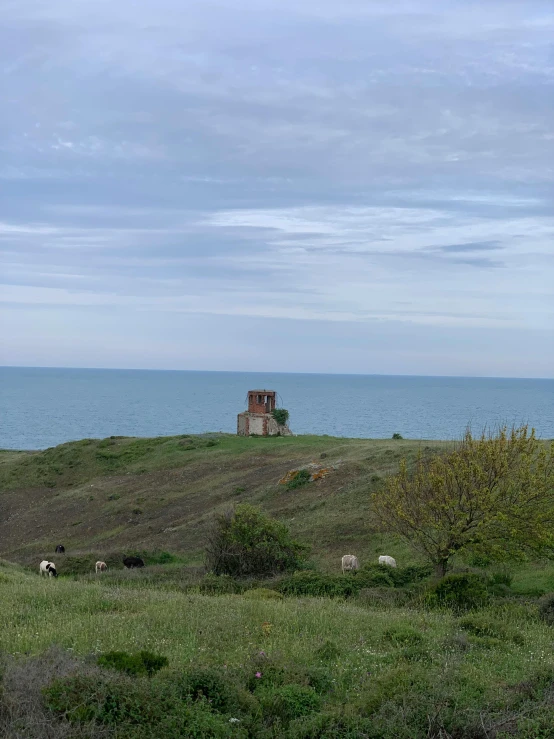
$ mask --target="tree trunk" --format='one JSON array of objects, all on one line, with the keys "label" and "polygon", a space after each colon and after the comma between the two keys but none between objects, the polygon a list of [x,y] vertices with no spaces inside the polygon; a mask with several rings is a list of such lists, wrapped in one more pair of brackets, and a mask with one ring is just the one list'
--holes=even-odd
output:
[{"label": "tree trunk", "polygon": [[446,575],[448,563],[448,559],[442,559],[435,563],[435,573],[436,577],[441,578]]}]

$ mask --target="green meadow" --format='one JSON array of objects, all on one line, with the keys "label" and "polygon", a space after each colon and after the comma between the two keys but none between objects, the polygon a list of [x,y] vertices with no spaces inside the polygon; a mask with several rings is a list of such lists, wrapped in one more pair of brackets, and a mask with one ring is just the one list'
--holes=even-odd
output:
[{"label": "green meadow", "polygon": [[[0,735],[5,739],[231,737],[434,739],[545,739],[554,737],[554,598],[550,609],[549,594],[554,593],[554,565],[547,560],[523,562],[510,567],[475,561],[455,560],[454,571],[481,578],[487,593],[483,603],[433,608],[425,595],[433,585],[431,577],[411,577],[422,563],[404,543],[375,530],[371,521],[370,498],[403,457],[413,460],[421,446],[439,450],[444,443],[303,437],[252,440],[213,435],[145,440],[119,439],[77,442],[37,453],[0,452],[1,557],[0,566]],[[239,582],[203,574],[203,544],[212,515],[236,502],[253,504],[287,524],[295,538],[311,547],[305,569],[299,574]],[[98,664],[99,657],[123,651],[128,662],[142,651],[168,662],[150,673]],[[330,470],[325,477],[292,490],[279,482],[288,471],[310,464]],[[389,582],[375,563],[379,553],[394,554],[406,580]],[[363,568],[357,575],[340,574],[340,554],[357,553]],[[120,559],[127,553],[140,553],[147,565],[143,570],[124,571]],[[38,563],[44,557],[55,560],[60,577],[39,578]],[[108,562],[109,572],[96,577],[92,566],[98,557]],[[54,555],[54,546],[62,542],[67,554]],[[312,597],[316,585],[327,597]]]}]

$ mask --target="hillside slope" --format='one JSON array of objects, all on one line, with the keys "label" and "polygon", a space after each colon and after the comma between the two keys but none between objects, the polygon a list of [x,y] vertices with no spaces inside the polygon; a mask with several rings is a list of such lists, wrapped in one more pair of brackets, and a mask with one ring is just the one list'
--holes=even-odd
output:
[{"label": "hillside slope", "polygon": [[[99,557],[113,551],[138,550],[167,550],[180,553],[186,562],[201,563],[207,524],[215,511],[236,502],[252,502],[288,523],[296,536],[312,546],[313,558],[322,563],[333,563],[348,550],[366,558],[380,550],[381,538],[371,533],[368,513],[370,492],[381,486],[383,476],[396,470],[401,457],[414,458],[420,448],[439,448],[444,442],[369,440],[308,436],[284,438],[245,438],[228,435],[183,436],[146,439],[118,438],[72,442],[40,452],[0,452],[0,556],[27,564],[52,553],[56,544],[62,541],[68,552],[97,552]],[[278,481],[289,471],[314,462],[331,470],[326,477],[290,491]]]}]

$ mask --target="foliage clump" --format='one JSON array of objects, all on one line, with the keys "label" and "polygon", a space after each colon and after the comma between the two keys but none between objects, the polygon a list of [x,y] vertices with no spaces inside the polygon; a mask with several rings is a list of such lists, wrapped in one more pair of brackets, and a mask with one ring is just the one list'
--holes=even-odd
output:
[{"label": "foliage clump", "polygon": [[456,553],[485,554],[491,562],[521,558],[529,553],[551,553],[554,548],[554,442],[548,445],[537,439],[534,431],[523,426],[509,431],[504,427],[495,434],[475,437],[468,431],[454,450],[430,456],[420,455],[412,470],[403,459],[399,473],[388,478],[385,491],[373,495],[373,509],[377,519],[383,529],[401,536],[433,564],[438,576],[445,575],[451,559]]},{"label": "foliage clump", "polygon": [[311,473],[306,469],[301,469],[296,472],[286,484],[286,488],[289,490],[296,489],[310,482],[311,480]]},{"label": "foliage clump", "polygon": [[266,722],[271,723],[278,721],[282,724],[287,724],[294,719],[319,711],[321,706],[321,698],[312,687],[293,684],[288,684],[283,686],[260,691],[259,699],[263,710]]},{"label": "foliage clump", "polygon": [[277,408],[272,411],[272,415],[277,424],[281,426],[285,426],[289,419],[289,411],[283,408]]},{"label": "foliage clump", "polygon": [[399,433],[393,433],[392,438],[394,440],[402,440],[403,438],[403,436]]},{"label": "foliage clump", "polygon": [[430,607],[447,607],[459,612],[481,607],[487,604],[490,598],[485,579],[474,573],[451,573],[427,588],[424,597],[424,602]]},{"label": "foliage clump", "polygon": [[159,670],[168,665],[168,660],[164,655],[159,655],[144,650],[134,654],[122,651],[113,651],[102,654],[96,659],[99,666],[116,670],[131,675],[146,675],[151,676]]},{"label": "foliage clump", "polygon": [[206,547],[206,563],[209,570],[216,575],[228,575],[234,577],[263,577],[294,570],[300,567],[306,555],[306,548],[292,538],[286,525],[267,516],[257,508],[247,504],[240,504],[234,508],[216,516]]}]

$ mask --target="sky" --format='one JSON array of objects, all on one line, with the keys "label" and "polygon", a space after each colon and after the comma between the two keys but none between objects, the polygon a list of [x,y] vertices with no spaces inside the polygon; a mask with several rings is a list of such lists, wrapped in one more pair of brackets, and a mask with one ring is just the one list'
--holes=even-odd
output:
[{"label": "sky", "polygon": [[394,0],[116,0],[0,0],[0,365],[534,377],[554,377],[554,6],[551,0]]}]

